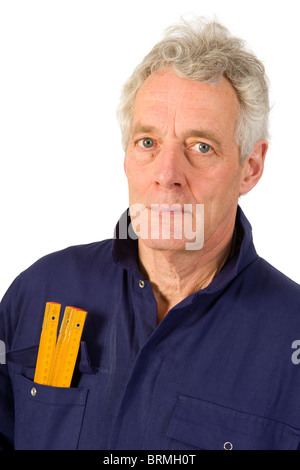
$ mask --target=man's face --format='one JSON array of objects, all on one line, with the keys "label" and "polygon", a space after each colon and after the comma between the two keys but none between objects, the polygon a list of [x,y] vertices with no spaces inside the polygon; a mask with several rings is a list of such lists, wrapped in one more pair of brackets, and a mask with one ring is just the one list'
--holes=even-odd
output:
[{"label": "man's face", "polygon": [[[232,233],[238,200],[244,175],[244,170],[239,161],[239,151],[235,136],[239,107],[237,95],[228,80],[224,78],[218,85],[196,82],[178,77],[173,71],[169,70],[149,76],[137,93],[130,139],[124,164],[129,186],[129,205],[141,204],[145,206],[144,216],[149,222],[149,230],[151,225],[151,204],[166,204],[170,206],[178,203],[183,211],[184,204],[194,204],[191,216],[194,230],[196,222],[195,210],[196,204],[204,204],[204,234],[205,244],[217,245],[228,230]],[[142,241],[155,249],[173,250],[184,249],[183,241],[172,239],[172,229],[175,234],[176,219],[183,214],[171,210],[171,239],[163,241],[162,236]]]}]

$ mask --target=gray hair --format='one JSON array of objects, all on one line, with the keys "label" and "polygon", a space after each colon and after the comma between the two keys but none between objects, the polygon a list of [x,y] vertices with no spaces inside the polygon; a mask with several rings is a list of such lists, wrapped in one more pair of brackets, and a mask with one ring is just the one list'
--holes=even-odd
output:
[{"label": "gray hair", "polygon": [[172,67],[178,76],[201,82],[216,84],[225,76],[230,81],[238,96],[240,107],[235,137],[240,150],[240,157],[241,163],[250,154],[256,142],[261,139],[268,140],[268,117],[270,109],[268,91],[268,81],[263,63],[257,59],[255,55],[246,48],[244,41],[231,35],[225,27],[215,21],[208,21],[203,18],[188,22],[184,20],[179,24],[171,26],[166,30],[164,38],[154,46],[150,52],[136,68],[123,87],[118,112],[118,117],[122,134],[122,142],[124,150],[127,150],[130,137],[136,95],[145,80],[153,73]]}]

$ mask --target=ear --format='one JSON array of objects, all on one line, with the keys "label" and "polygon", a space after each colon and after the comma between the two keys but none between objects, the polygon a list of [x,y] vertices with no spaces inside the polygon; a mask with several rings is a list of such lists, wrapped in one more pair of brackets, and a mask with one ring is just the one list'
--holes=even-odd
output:
[{"label": "ear", "polygon": [[125,153],[123,164],[125,174],[127,177],[127,158]]},{"label": "ear", "polygon": [[248,193],[258,182],[263,174],[265,157],[268,149],[268,143],[264,140],[259,140],[255,145],[251,154],[248,156],[243,164],[243,174],[240,187],[240,195]]}]

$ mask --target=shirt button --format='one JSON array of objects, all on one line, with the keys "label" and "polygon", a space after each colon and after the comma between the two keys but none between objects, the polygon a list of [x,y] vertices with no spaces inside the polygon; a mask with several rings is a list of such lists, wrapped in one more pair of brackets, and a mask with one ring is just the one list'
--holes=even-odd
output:
[{"label": "shirt button", "polygon": [[34,386],[31,390],[31,395],[34,396],[36,395],[37,391],[35,387]]},{"label": "shirt button", "polygon": [[139,280],[139,286],[140,288],[144,288],[145,286],[145,282],[143,280]]},{"label": "shirt button", "polygon": [[224,443],[224,446],[223,446],[225,450],[231,450],[233,449],[233,445],[232,443],[227,441],[227,442]]}]

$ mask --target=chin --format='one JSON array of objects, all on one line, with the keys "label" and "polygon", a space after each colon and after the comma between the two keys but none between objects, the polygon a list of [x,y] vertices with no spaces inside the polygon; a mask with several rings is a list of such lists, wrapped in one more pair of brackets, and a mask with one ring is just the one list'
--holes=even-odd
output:
[{"label": "chin", "polygon": [[141,243],[145,246],[149,248],[154,250],[165,251],[177,251],[177,252],[186,250],[186,245],[188,242],[188,240],[160,239],[145,239],[139,238],[139,243]]}]

